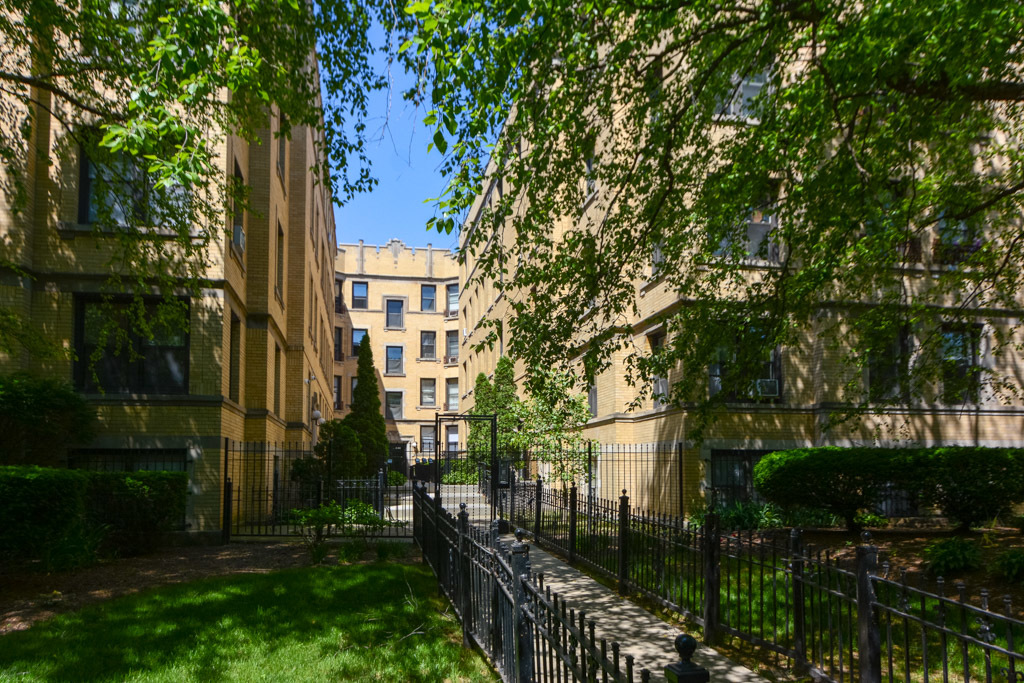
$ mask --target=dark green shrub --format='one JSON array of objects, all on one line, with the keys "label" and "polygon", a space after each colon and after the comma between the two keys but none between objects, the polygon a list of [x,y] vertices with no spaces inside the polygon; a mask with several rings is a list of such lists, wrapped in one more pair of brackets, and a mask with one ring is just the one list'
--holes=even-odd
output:
[{"label": "dark green shrub", "polygon": [[112,472],[88,472],[87,514],[90,523],[108,528],[103,545],[104,551],[110,554],[129,556],[150,552],[163,543],[169,531],[180,528],[184,520],[188,478],[184,472],[158,472],[141,471],[132,473]]},{"label": "dark green shrub", "polygon": [[1018,583],[1024,580],[1024,549],[1016,548],[1012,548],[1000,553],[996,558],[994,562],[996,573],[1011,582]]},{"label": "dark green shrub", "polygon": [[18,373],[10,375],[0,375],[0,465],[31,465],[54,466],[62,464],[69,447],[88,442],[94,434],[96,422],[96,410],[65,381],[38,378]]},{"label": "dark green shrub", "polygon": [[754,468],[754,485],[765,499],[784,507],[799,506],[824,510],[839,516],[850,530],[858,530],[857,513],[876,504],[885,486],[891,482],[903,485],[912,469],[911,451],[900,451],[889,449],[822,447],[773,452],[763,457]]},{"label": "dark green shrub", "polygon": [[981,556],[976,544],[971,541],[956,537],[932,543],[925,547],[924,553],[928,566],[928,572],[934,576],[948,577],[962,572],[976,569],[981,566]]},{"label": "dark green shrub", "polygon": [[394,470],[389,470],[387,473],[387,485],[393,487],[406,485],[407,477],[401,472]]},{"label": "dark green shrub", "polygon": [[360,560],[366,552],[368,548],[366,541],[361,538],[354,538],[338,545],[338,558],[339,564],[351,563]]},{"label": "dark green shrub", "polygon": [[0,561],[9,566],[41,562],[44,570],[59,570],[90,563],[95,559],[95,548],[82,547],[76,540],[85,536],[87,532],[85,521],[87,479],[86,474],[78,471],[47,468],[15,466],[11,467],[0,467]]},{"label": "dark green shrub", "polygon": [[920,494],[924,502],[938,506],[944,514],[957,522],[962,530],[991,521],[1008,510],[1013,504],[1024,501],[1024,450],[964,447],[946,447],[918,451],[918,467],[923,476]]},{"label": "dark green shrub", "polygon": [[11,564],[30,564],[38,561],[45,570],[66,569],[93,563],[99,553],[129,555],[152,550],[163,540],[165,532],[180,525],[184,518],[187,480],[185,473],[151,472],[121,473],[84,471],[34,467],[0,467],[0,561]]}]

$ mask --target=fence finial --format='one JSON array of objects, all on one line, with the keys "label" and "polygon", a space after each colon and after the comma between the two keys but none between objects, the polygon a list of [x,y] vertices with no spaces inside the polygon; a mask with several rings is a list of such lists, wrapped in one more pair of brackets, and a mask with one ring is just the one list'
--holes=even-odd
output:
[{"label": "fence finial", "polygon": [[688,634],[680,634],[675,638],[674,643],[675,648],[680,657],[680,662],[671,664],[665,667],[665,678],[670,683],[710,683],[710,672],[705,668],[695,664],[691,660],[697,646],[697,640]]}]

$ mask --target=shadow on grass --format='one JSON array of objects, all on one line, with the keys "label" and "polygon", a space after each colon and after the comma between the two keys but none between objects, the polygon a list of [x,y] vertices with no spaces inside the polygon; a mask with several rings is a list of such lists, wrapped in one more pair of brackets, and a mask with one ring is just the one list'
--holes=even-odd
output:
[{"label": "shadow on grass", "polygon": [[425,567],[379,564],[329,568],[325,567],[221,578],[174,586],[97,605],[0,638],[0,680],[9,676],[27,680],[216,680],[226,678],[252,680],[368,680],[494,680],[486,666],[474,653],[462,649],[459,627],[446,613],[448,607],[437,595],[435,580]]}]

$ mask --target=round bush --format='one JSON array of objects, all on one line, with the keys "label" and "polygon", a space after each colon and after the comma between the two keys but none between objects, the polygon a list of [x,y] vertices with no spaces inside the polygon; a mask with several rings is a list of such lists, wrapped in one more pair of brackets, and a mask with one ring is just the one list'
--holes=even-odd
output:
[{"label": "round bush", "polygon": [[909,463],[906,453],[890,449],[822,447],[779,451],[765,455],[754,468],[754,485],[767,501],[789,508],[796,506],[824,510],[843,519],[848,529],[857,530],[861,527],[856,516],[860,510],[873,507],[877,502],[884,487],[891,482],[904,482]]},{"label": "round bush", "polygon": [[934,542],[925,547],[924,553],[928,566],[928,572],[934,576],[941,576],[946,577],[979,568],[981,564],[980,552],[974,542],[958,537],[954,537],[945,540]]},{"label": "round bush", "polygon": [[918,469],[923,475],[921,494],[924,501],[940,508],[944,514],[957,522],[962,530],[986,523],[1007,512],[1013,504],[1024,501],[1024,452],[1018,449],[1005,449],[966,447],[944,447],[923,450],[918,453]]}]

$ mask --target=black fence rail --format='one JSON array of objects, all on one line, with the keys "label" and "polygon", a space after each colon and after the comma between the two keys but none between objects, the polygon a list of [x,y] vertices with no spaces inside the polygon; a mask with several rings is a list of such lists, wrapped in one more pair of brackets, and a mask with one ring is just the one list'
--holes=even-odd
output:
[{"label": "black fence rail", "polygon": [[[451,601],[462,625],[464,645],[477,645],[494,664],[503,681],[523,683],[533,682],[610,681],[629,683],[636,681],[632,657],[620,652],[619,644],[596,638],[595,625],[583,611],[578,612],[543,584],[543,577],[531,574],[529,562],[529,546],[519,541],[509,544],[500,541],[497,522],[488,529],[471,526],[464,504],[456,517],[443,508],[440,496],[429,497],[424,486],[417,486],[413,492],[414,537],[437,578],[440,586]],[[650,681],[650,671],[640,670],[640,681]]]},{"label": "black fence rail", "polygon": [[730,637],[755,645],[781,663],[810,672],[816,679],[844,683],[848,681],[1024,681],[1024,623],[1006,595],[995,606],[988,592],[982,589],[978,604],[968,604],[966,587],[958,582],[953,598],[940,578],[934,593],[921,586],[911,586],[905,571],[895,580],[887,563],[879,567],[877,551],[866,535],[854,559],[840,560],[830,552],[805,547],[797,529],[785,540],[752,532],[722,533],[717,514],[709,513],[700,527],[679,516],[633,507],[624,491],[617,501],[580,496],[575,487],[548,486],[539,481],[516,485],[513,524],[532,530],[537,540],[571,560],[616,581],[622,595],[639,594],[686,617],[704,628],[704,640],[711,645]]},{"label": "black fence rail", "polygon": [[327,530],[329,535],[368,535],[392,537],[412,537],[412,485],[407,479],[390,474],[388,458],[383,455],[373,477],[343,478],[337,475],[343,466],[318,456],[305,444],[227,441],[225,445],[224,537],[239,536],[296,536],[302,534],[301,513],[328,503],[337,503],[344,516]]}]

